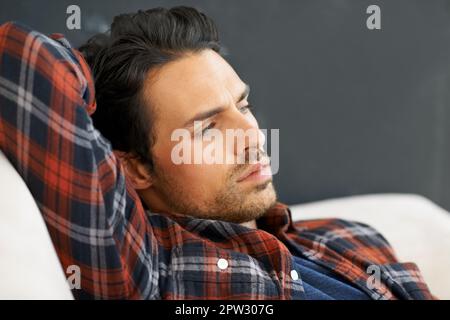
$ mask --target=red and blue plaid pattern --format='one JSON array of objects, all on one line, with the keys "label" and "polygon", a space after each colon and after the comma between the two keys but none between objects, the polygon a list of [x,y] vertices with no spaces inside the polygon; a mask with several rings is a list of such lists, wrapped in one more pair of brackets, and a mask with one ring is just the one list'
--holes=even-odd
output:
[{"label": "red and blue plaid pattern", "polygon": [[[0,26],[0,147],[27,184],[42,213],[61,262],[65,269],[70,265],[78,265],[81,269],[81,290],[72,291],[77,298],[110,299],[305,299],[301,278],[292,276],[293,262],[292,255],[303,256],[333,270],[375,299],[433,299],[415,264],[398,262],[386,240],[372,228],[363,224],[335,219],[293,222],[288,207],[279,203],[257,222],[259,229],[250,229],[237,224],[214,220],[206,220],[170,213],[147,213],[136,193],[126,180],[120,161],[115,157],[110,145],[93,126],[90,116],[95,110],[93,78],[84,59],[60,35],[51,39],[17,23],[8,23]],[[379,280],[367,271],[369,267],[376,267],[380,272]],[[226,259],[225,265],[220,266],[219,259]]]}]

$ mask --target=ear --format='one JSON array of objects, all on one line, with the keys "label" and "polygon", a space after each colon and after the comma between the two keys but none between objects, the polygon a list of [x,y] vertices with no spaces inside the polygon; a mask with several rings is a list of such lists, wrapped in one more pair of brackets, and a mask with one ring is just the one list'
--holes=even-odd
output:
[{"label": "ear", "polygon": [[152,178],[150,173],[148,167],[136,158],[126,153],[118,151],[115,151],[116,156],[121,160],[125,173],[126,177],[128,180],[136,190],[142,190],[147,189],[152,186]]}]

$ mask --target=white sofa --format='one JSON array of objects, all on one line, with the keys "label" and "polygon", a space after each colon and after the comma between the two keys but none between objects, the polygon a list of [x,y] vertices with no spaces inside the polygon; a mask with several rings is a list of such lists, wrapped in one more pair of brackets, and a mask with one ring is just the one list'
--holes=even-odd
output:
[{"label": "white sofa", "polygon": [[[293,220],[332,217],[356,220],[370,224],[379,230],[392,244],[401,259],[417,262],[433,293],[442,299],[450,299],[450,225],[450,214],[419,195],[399,195],[379,195],[359,196],[292,206]],[[0,151],[0,299],[73,299],[66,279],[66,275],[60,264],[41,215],[26,185],[2,153]]]},{"label": "white sofa", "polygon": [[73,299],[66,277],[55,251],[43,219],[27,187],[19,175],[0,150],[0,299]]}]

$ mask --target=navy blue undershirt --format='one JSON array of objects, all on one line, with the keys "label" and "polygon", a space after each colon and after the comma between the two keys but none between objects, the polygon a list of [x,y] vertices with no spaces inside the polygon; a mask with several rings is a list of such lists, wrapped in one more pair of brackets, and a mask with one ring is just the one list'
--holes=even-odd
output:
[{"label": "navy blue undershirt", "polygon": [[306,295],[308,300],[366,300],[370,299],[368,295],[360,289],[354,286],[347,280],[335,273],[311,261],[301,257],[294,256],[294,262],[296,266],[296,270],[300,276],[302,280]]}]

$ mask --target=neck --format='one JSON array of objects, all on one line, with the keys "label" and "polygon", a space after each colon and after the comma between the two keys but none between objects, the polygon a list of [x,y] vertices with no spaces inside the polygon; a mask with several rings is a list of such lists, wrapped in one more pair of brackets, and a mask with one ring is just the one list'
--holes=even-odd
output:
[{"label": "neck", "polygon": [[[147,207],[152,212],[157,212],[161,213],[166,212],[170,212],[170,208],[163,203],[158,197],[153,197],[147,193],[142,192],[138,192],[138,193],[140,197]],[[253,229],[257,229],[256,221],[255,219],[250,221],[242,223],[240,225]]]}]

